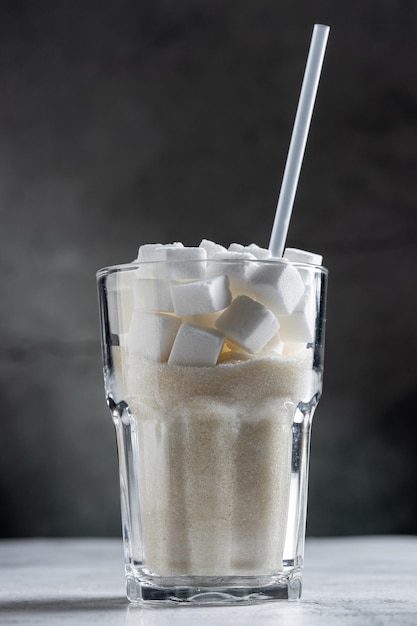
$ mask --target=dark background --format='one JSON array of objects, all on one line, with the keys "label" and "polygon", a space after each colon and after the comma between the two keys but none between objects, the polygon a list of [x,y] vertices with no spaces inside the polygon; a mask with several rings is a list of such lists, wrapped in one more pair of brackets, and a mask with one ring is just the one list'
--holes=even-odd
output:
[{"label": "dark background", "polygon": [[101,267],[134,259],[139,243],[180,241],[196,245],[204,236],[227,245],[231,242],[268,244],[313,24],[320,21],[332,25],[323,73],[287,244],[323,253],[330,274],[325,389],[313,428],[308,534],[417,533],[417,418],[415,404],[417,337],[416,295],[417,227],[417,2],[409,0],[328,1],[220,0],[129,2],[58,1],[2,2],[0,9],[0,294],[0,536],[116,535],[120,534],[118,481],[113,426],[104,400],[94,271]]}]

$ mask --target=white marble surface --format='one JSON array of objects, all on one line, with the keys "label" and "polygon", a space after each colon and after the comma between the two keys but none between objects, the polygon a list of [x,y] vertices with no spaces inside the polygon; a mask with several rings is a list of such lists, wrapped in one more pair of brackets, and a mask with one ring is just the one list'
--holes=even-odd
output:
[{"label": "white marble surface", "polygon": [[369,626],[383,626],[388,625],[415,626],[417,622],[417,537],[362,537],[364,538],[310,539],[307,543],[303,598],[297,602],[282,601],[261,605],[234,607],[185,607],[158,609],[132,606],[124,598],[124,587],[122,545],[120,540],[26,540],[0,541],[0,624],[4,626],[14,624],[63,624],[80,626],[94,624],[120,626],[197,626],[232,624],[236,626],[256,625],[315,626]]}]

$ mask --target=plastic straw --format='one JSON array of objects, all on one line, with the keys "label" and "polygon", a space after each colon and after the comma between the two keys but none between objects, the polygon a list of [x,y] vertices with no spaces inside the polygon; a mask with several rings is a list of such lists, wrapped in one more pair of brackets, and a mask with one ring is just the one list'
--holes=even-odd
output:
[{"label": "plastic straw", "polygon": [[310,124],[318,87],[330,26],[316,24],[314,27],[305,71],[287,159],[275,216],[269,247],[273,256],[280,257],[283,253],[296,192]]}]

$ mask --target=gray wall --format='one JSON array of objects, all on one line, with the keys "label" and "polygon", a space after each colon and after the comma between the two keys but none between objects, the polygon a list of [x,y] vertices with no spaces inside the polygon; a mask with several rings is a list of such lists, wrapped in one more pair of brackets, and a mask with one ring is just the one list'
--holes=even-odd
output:
[{"label": "gray wall", "polygon": [[409,1],[276,2],[271,0],[114,2],[47,1],[2,3],[0,10],[0,264],[2,279],[0,306],[0,397],[2,428],[0,442],[1,536],[120,534],[118,484],[113,426],[104,401],[94,274],[99,267],[134,259],[138,243],[179,240],[197,245],[203,236],[227,244],[233,241],[267,246],[313,24],[319,21],[333,25],[288,243],[323,253],[330,273],[325,391],[314,422],[308,533],[316,535],[362,533],[417,533],[416,451],[417,431],[414,398],[416,384],[417,138],[417,3]]}]

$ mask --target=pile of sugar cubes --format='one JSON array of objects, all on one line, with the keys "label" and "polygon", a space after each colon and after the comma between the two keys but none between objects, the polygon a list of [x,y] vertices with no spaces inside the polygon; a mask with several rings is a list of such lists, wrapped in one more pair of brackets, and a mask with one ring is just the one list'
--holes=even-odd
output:
[{"label": "pile of sugar cubes", "polygon": [[[296,268],[292,262],[321,265],[322,256],[301,250],[287,248],[282,258],[272,258],[270,251],[253,244],[246,246],[234,243],[227,248],[208,240],[203,240],[198,247],[185,247],[182,243],[164,244],[147,244],[140,246],[134,272],[115,274],[113,294],[118,300],[108,307],[111,331],[118,336],[128,353],[177,366],[213,366],[219,363],[274,354],[290,354],[305,348],[314,339],[315,309],[315,294],[308,269]],[[112,284],[108,283],[109,302],[112,295]]]}]

